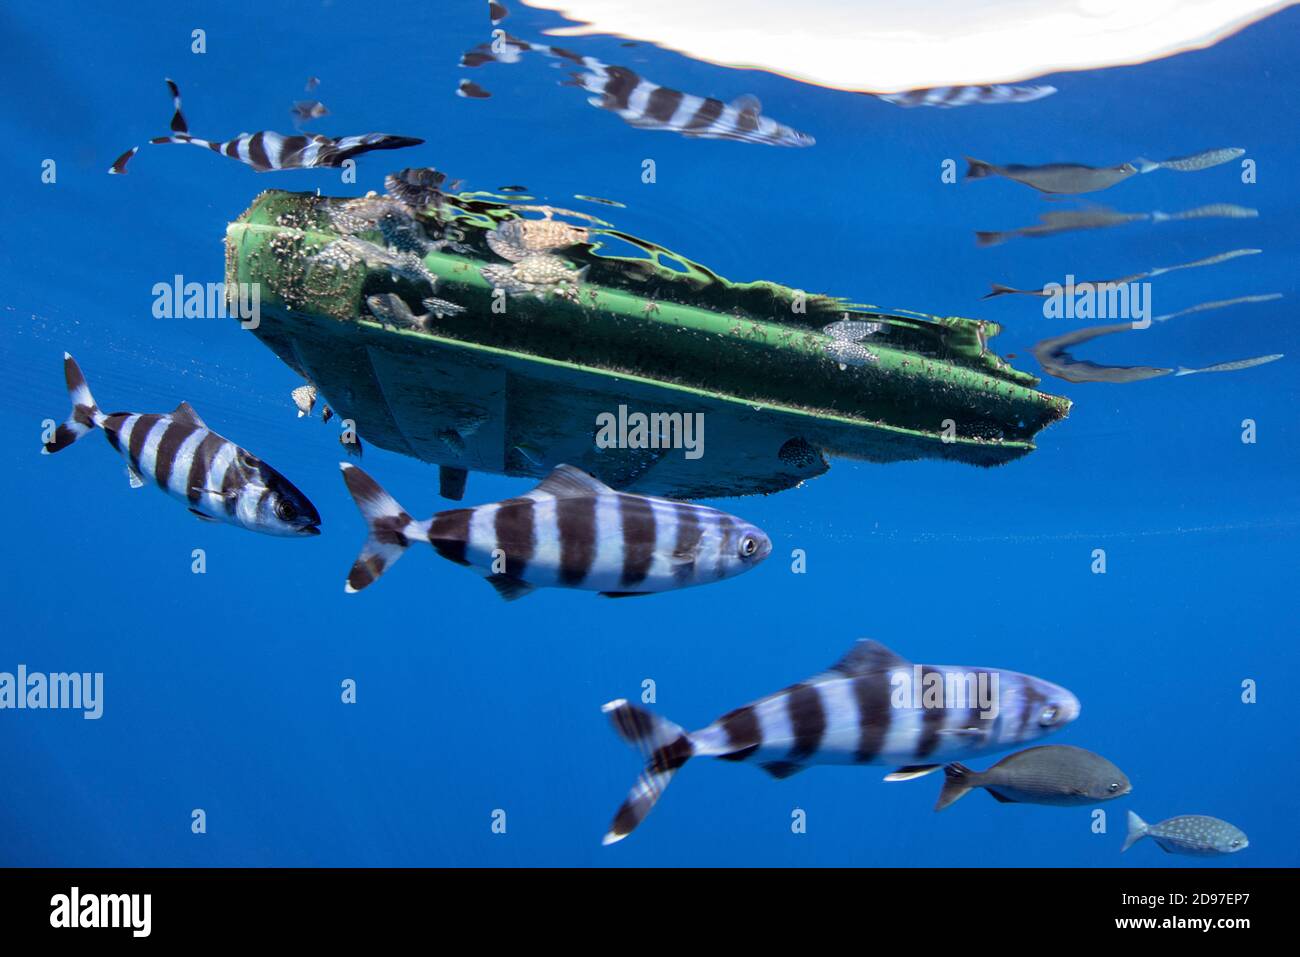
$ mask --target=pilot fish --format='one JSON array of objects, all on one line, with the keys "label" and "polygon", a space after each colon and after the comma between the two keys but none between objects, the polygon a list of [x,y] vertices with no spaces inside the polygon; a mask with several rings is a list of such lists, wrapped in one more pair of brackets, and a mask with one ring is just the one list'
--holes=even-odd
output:
[{"label": "pilot fish", "polygon": [[[813,765],[907,764],[889,778],[899,780],[927,773],[952,760],[1033,741],[1074,721],[1081,707],[1073,693],[1048,681],[1014,672],[960,666],[914,665],[876,641],[862,640],[827,671],[726,714],[701,730],[690,732],[664,718],[619,699],[602,706],[622,740],[643,749],[648,764],[617,813],[602,843],[611,844],[624,838],[644,820],[678,770],[691,757],[704,756],[753,763],[780,780]],[[898,693],[918,678],[961,689],[980,679],[997,691],[996,708],[983,709],[974,701],[956,701],[957,696],[931,703],[919,695],[907,701]]]},{"label": "pilot fish", "polygon": [[1185,815],[1171,818],[1154,825],[1149,824],[1133,811],[1129,811],[1127,836],[1121,848],[1121,853],[1144,837],[1149,837],[1166,852],[1194,856],[1210,856],[1234,853],[1249,846],[1248,838],[1240,829],[1225,821],[1205,815]]},{"label": "pilot fish", "polygon": [[920,106],[942,108],[951,108],[976,104],[986,105],[1030,102],[1054,94],[1058,89],[1049,85],[1019,85],[994,84],[988,85],[949,86],[910,90],[891,94],[872,94],[881,100],[900,107],[909,108]]},{"label": "pilot fish", "polygon": [[572,74],[570,84],[595,94],[587,99],[591,105],[615,113],[631,126],[644,129],[669,130],[691,138],[722,139],[784,147],[810,147],[816,143],[813,137],[763,115],[761,103],[753,96],[742,96],[730,103],[683,92],[656,84],[626,67],[614,65],[558,47],[530,42],[503,33],[491,44],[483,44],[463,55],[461,66],[476,67],[488,62],[514,63],[519,60],[524,52],[533,51],[580,66],[582,72]]},{"label": "pilot fish", "polygon": [[64,449],[95,428],[102,429],[110,445],[126,458],[128,478],[133,489],[150,482],[184,503],[193,514],[206,521],[224,522],[262,533],[283,536],[319,535],[320,515],[306,496],[272,467],[208,428],[187,401],[168,414],[102,413],[93,398],[81,370],[70,355],[64,354],[66,384],[73,404],[72,413],[42,450],[47,455]]},{"label": "pilot fish", "polygon": [[[178,143],[199,146],[238,160],[259,172],[284,169],[341,167],[345,161],[371,151],[403,148],[423,144],[422,139],[379,133],[332,138],[314,134],[286,136],[272,131],[245,133],[225,142],[210,141],[190,135],[187,122],[181,110],[181,98],[176,82],[166,79],[174,101],[174,114],[170,125],[171,135],[152,138],[150,144]],[[119,157],[110,169],[110,173],[125,173],[127,160],[135,153],[131,150]]]},{"label": "pilot fish", "polygon": [[347,578],[346,592],[357,592],[374,582],[416,541],[428,541],[441,556],[483,575],[503,599],[514,600],[546,586],[596,591],[609,598],[642,595],[719,581],[748,571],[771,554],[771,541],[760,529],[726,513],[708,507],[616,491],[581,470],[567,465],[557,466],[539,486],[521,496],[489,504],[440,512],[424,522],[415,520],[363,470],[341,462],[344,482],[367,522],[369,535]]},{"label": "pilot fish", "polygon": [[1100,755],[1077,747],[1058,745],[1047,745],[1027,749],[1005,757],[983,772],[974,771],[957,762],[944,767],[945,781],[935,807],[937,812],[951,805],[973,789],[983,788],[1000,803],[1027,803],[1058,806],[1080,806],[1123,796],[1131,792],[1131,784],[1122,771]]}]

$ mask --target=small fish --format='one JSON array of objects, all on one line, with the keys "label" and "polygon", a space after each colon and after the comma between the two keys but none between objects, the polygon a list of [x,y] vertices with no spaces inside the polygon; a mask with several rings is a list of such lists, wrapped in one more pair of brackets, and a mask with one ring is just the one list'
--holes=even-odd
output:
[{"label": "small fish", "polygon": [[1077,360],[1067,351],[1069,347],[1087,342],[1099,337],[1133,329],[1132,323],[1124,323],[1082,329],[1037,342],[1031,350],[1044,371],[1053,376],[1071,382],[1101,382],[1124,383],[1144,380],[1171,374],[1174,370],[1170,368],[1102,365],[1087,361]]},{"label": "small fish", "polygon": [[1086,805],[1127,795],[1131,790],[1131,784],[1121,770],[1100,755],[1072,746],[1049,745],[1031,748],[1005,757],[983,772],[974,771],[957,762],[944,767],[945,781],[934,810],[941,811],[975,788],[983,788],[999,802],[1068,806]]},{"label": "small fish", "polygon": [[281,474],[245,450],[209,429],[186,401],[169,414],[101,413],[80,369],[70,354],[63,354],[67,388],[73,404],[71,416],[58,427],[52,440],[43,446],[43,455],[59,452],[96,428],[102,429],[110,445],[126,459],[131,487],[140,487],[149,481],[186,505],[189,511],[204,521],[228,523],[254,531],[280,536],[319,535],[320,516],[310,501]]},{"label": "small fish", "polygon": [[329,110],[319,100],[296,101],[291,111],[300,124],[329,114]]},{"label": "small fish", "polygon": [[415,315],[409,305],[398,295],[390,293],[367,296],[366,301],[373,316],[386,327],[423,330],[428,328],[428,315]]},{"label": "small fish", "polygon": [[589,241],[588,229],[573,226],[560,220],[548,217],[544,219],[512,219],[500,223],[497,228],[486,233],[485,238],[490,249],[499,256],[512,262],[520,262],[533,253],[550,251]]},{"label": "small fish", "polygon": [[1199,171],[1232,161],[1245,154],[1245,150],[1241,148],[1223,148],[1206,151],[1198,154],[1161,161],[1153,161],[1142,158],[1135,160],[1143,174],[1159,169],[1165,169],[1182,172]]},{"label": "small fish", "polygon": [[244,133],[226,142],[211,141],[191,136],[181,109],[181,97],[176,83],[168,78],[167,83],[173,97],[175,111],[170,126],[173,134],[149,140],[151,144],[188,144],[206,148],[239,161],[259,172],[288,169],[341,167],[347,160],[371,151],[403,148],[423,144],[423,139],[378,133],[332,138],[319,135],[301,135],[287,136],[269,131]]},{"label": "small fish", "polygon": [[515,184],[517,185],[507,185],[498,187],[498,192],[507,193],[522,193],[527,191],[527,187]]},{"label": "small fish", "polygon": [[457,95],[466,98],[490,98],[492,94],[481,86],[467,79],[461,79],[456,90]]},{"label": "small fish", "polygon": [[1198,304],[1175,312],[1153,317],[1152,322],[1163,322],[1184,315],[1242,304],[1272,301],[1282,298],[1282,294],[1262,294],[1243,296],[1225,300],[1212,301]]},{"label": "small fish", "polygon": [[323,407],[321,419],[322,423],[328,423],[334,415],[333,410],[327,405]]},{"label": "small fish", "polygon": [[347,433],[345,432],[340,434],[339,439],[340,443],[348,455],[357,458],[361,458],[363,454],[363,448],[359,436],[352,434],[350,438]]},{"label": "small fish", "polygon": [[1154,222],[1175,221],[1204,218],[1258,218],[1258,210],[1233,204],[1221,203],[1215,203],[1176,213],[1165,213],[1157,210],[1149,215]]},{"label": "small fish", "polygon": [[109,174],[118,175],[122,175],[127,173],[126,167],[131,158],[135,156],[140,147],[136,146],[127,150],[116,159],[108,170]]},{"label": "small fish", "polygon": [[951,108],[975,104],[990,105],[1031,102],[1058,92],[1054,86],[1046,85],[1018,86],[998,84],[994,85],[976,85],[920,89],[891,94],[870,94],[883,101],[905,108],[922,107]]},{"label": "small fish", "polygon": [[1201,373],[1209,373],[1238,371],[1269,363],[1283,358],[1285,354],[1273,354],[1221,363],[1201,368],[1190,368],[1179,366],[1174,376],[1182,376]]},{"label": "small fish", "polygon": [[707,507],[615,491],[577,468],[558,465],[540,485],[523,495],[492,504],[441,512],[424,521],[416,521],[364,471],[342,462],[343,479],[369,526],[369,535],[347,579],[346,592],[360,591],[378,579],[415,541],[428,541],[441,556],[481,574],[506,601],[521,598],[541,586],[596,591],[609,598],[642,595],[720,581],[748,571],[768,557],[772,543],[761,530],[728,514]]},{"label": "small fish", "polygon": [[430,315],[437,320],[460,314],[466,311],[464,306],[442,299],[434,297],[427,297],[422,300],[423,305],[429,313],[425,318],[427,327],[427,320]]},{"label": "small fish", "polygon": [[[706,756],[755,764],[774,777],[782,780],[812,765],[904,765],[888,777],[896,781],[927,774],[958,757],[968,757],[1035,740],[1068,725],[1080,714],[1079,700],[1066,689],[1036,677],[997,669],[913,664],[876,641],[862,640],[828,670],[731,712],[699,731],[689,732],[670,721],[620,699],[603,706],[621,739],[642,749],[648,758],[645,769],[617,813],[603,841],[607,845],[625,838],[645,819],[676,772],[691,756]],[[962,703],[899,695],[899,690],[913,685],[968,688],[973,681],[997,692],[996,707],[982,711],[973,700]]]},{"label": "small fish", "polygon": [[512,63],[518,61],[524,52],[535,52],[572,63],[583,70],[572,75],[570,84],[595,94],[587,100],[593,106],[614,113],[636,128],[672,131],[690,138],[721,139],[784,147],[809,147],[815,144],[814,138],[763,115],[761,105],[756,97],[745,95],[729,104],[661,86],[622,66],[610,65],[559,47],[532,43],[506,35],[501,43],[481,45],[462,56],[461,66],[476,67],[488,62]]},{"label": "small fish", "polygon": [[385,178],[385,190],[390,196],[409,207],[420,210],[430,207],[440,208],[444,194],[441,188],[446,180],[446,174],[431,167],[423,168],[406,168],[394,173],[387,174]]},{"label": "small fish", "polygon": [[320,78],[312,76],[307,79],[304,89],[307,93],[313,91],[320,83]]},{"label": "small fish", "polygon": [[498,25],[508,16],[509,12],[505,5],[495,0],[488,0],[488,6],[490,22],[494,27]]},{"label": "small fish", "polygon": [[[1145,272],[1103,281],[1091,281],[1087,283],[1075,283],[1076,287],[1087,284],[1098,288],[1108,286],[1120,286],[1140,280],[1179,270],[1219,264],[1242,256],[1258,254],[1261,249],[1237,249],[1189,262],[1166,267],[1155,267]],[[987,300],[1001,295],[1012,294],[1020,294],[1046,298],[1054,294],[1057,290],[1050,290],[1047,284],[1037,289],[1021,289],[992,282],[991,287],[992,291],[981,298]]]},{"label": "small fish", "polygon": [[503,289],[509,296],[533,295],[541,301],[549,294],[562,294],[581,285],[585,280],[589,265],[577,270],[560,257],[545,253],[531,253],[509,266],[490,265],[480,268],[480,274],[495,288]]},{"label": "small fish", "polygon": [[1100,168],[1076,164],[1049,164],[1038,166],[1013,165],[999,166],[967,156],[968,168],[965,179],[974,179],[999,176],[1027,185],[1041,192],[1052,194],[1079,194],[1106,189],[1136,174],[1139,170],[1130,162],[1111,167]]},{"label": "small fish", "polygon": [[292,390],[291,396],[298,410],[298,418],[310,416],[317,400],[317,391],[314,384],[308,383]]},{"label": "small fish", "polygon": [[843,319],[824,326],[822,331],[830,338],[825,347],[826,353],[844,369],[850,366],[862,366],[878,361],[878,356],[869,349],[861,344],[861,340],[882,330],[883,324],[876,322]]},{"label": "small fish", "polygon": [[1228,822],[1206,815],[1186,815],[1174,817],[1151,826],[1133,811],[1129,811],[1127,835],[1120,852],[1125,851],[1142,838],[1149,836],[1160,847],[1168,853],[1196,856],[1211,856],[1235,853],[1249,846],[1249,841],[1242,831]]}]

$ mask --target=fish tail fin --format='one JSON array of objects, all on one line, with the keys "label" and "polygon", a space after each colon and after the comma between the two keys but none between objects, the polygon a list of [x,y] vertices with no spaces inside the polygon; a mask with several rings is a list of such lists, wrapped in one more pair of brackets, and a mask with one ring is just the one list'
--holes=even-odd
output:
[{"label": "fish tail fin", "polygon": [[181,98],[178,86],[172,79],[166,78],[166,82],[173,99],[174,113],[169,127],[173,133],[188,134],[189,130],[187,122],[182,111]]},{"label": "fish tail fin", "polygon": [[361,469],[348,463],[339,463],[347,487],[367,523],[368,536],[348,576],[344,591],[351,593],[359,591],[371,584],[402,556],[410,543],[406,530],[413,524],[413,519],[377,482]]},{"label": "fish tail fin", "polygon": [[992,164],[967,156],[965,156],[968,166],[965,176],[966,179],[973,179],[984,178],[995,175],[997,171],[996,167]]},{"label": "fish tail fin", "polygon": [[83,373],[71,355],[64,352],[65,377],[72,408],[69,418],[57,428],[52,439],[43,446],[42,454],[52,454],[69,446],[101,424],[104,418],[89,389]]},{"label": "fish tail fin", "polygon": [[1156,223],[1167,221],[1173,219],[1173,215],[1157,210],[1150,213],[1151,222]]},{"label": "fish tail fin", "polygon": [[694,745],[688,733],[675,723],[629,703],[623,698],[604,704],[602,711],[609,715],[615,730],[624,741],[640,748],[647,757],[646,766],[615,815],[601,843],[608,845],[621,840],[633,831],[650,812],[677,771],[694,753]]},{"label": "fish tail fin", "polygon": [[1148,173],[1161,168],[1163,164],[1160,162],[1150,160],[1144,157],[1138,157],[1132,160],[1132,164],[1136,167],[1139,173]]},{"label": "fish tail fin", "polygon": [[997,283],[991,283],[991,291],[981,298],[985,300],[1006,294],[1011,294],[1017,292],[1016,288]]},{"label": "fish tail fin", "polygon": [[1188,367],[1178,366],[1174,373],[1175,377],[1190,375],[1203,371],[1203,370]]},{"label": "fish tail fin", "polygon": [[937,813],[954,803],[965,795],[976,786],[975,779],[978,775],[965,766],[959,763],[952,763],[943,768],[945,780],[934,809]]},{"label": "fish tail fin", "polygon": [[1121,852],[1125,851],[1148,833],[1148,826],[1138,814],[1131,810],[1127,814],[1127,835],[1121,848]]}]

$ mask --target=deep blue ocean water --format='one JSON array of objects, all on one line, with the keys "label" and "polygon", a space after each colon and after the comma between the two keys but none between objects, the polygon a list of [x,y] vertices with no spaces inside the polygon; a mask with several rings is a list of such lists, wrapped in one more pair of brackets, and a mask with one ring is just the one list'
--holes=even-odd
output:
[{"label": "deep blue ocean water", "polygon": [[[43,5],[0,12],[5,239],[0,248],[0,441],[7,538],[0,567],[0,670],[104,672],[104,715],[0,710],[0,865],[1188,865],[1147,842],[1119,855],[1126,808],[1153,822],[1179,813],[1215,814],[1246,830],[1252,845],[1219,867],[1300,864],[1293,696],[1300,674],[1294,600],[1300,525],[1297,282],[1300,147],[1295,137],[1300,11],[1288,10],[1209,49],[1142,65],[1051,77],[1057,95],[1021,106],[906,111],[877,100],[592,37],[566,44],[674,87],[724,99],[754,92],[770,115],[818,137],[811,150],[776,149],[635,129],[588,104],[543,57],[465,72],[457,57],[489,34],[481,2]],[[1022,296],[979,302],[989,283],[1114,276],[1248,246],[1264,254],[1154,280],[1156,313],[1246,294],[1283,292],[1283,300],[1198,314],[1080,349],[1098,361],[1197,366],[1273,352],[1287,358],[1249,371],[1116,385],[1043,382],[1076,402],[1071,417],[1040,434],[1037,452],[997,470],[929,461],[884,466],[841,461],[807,486],[771,496],[713,502],[763,527],[775,541],[772,559],[736,581],[633,602],[549,589],[507,605],[474,576],[420,549],[366,594],[345,596],[342,581],[364,531],[338,476],[336,430],[297,419],[287,394],[300,380],[233,321],[153,319],[155,282],[221,280],[223,227],[268,186],[347,195],[378,189],[389,169],[427,163],[482,190],[517,182],[563,206],[576,192],[620,200],[627,209],[593,211],[738,280],[764,278],[886,306],[993,319],[1006,327],[994,346],[1036,372],[1028,347],[1068,327]],[[1080,720],[1049,740],[1099,750],[1130,776],[1134,793],[1110,804],[1108,834],[1092,834],[1090,810],[1004,805],[975,794],[940,815],[931,812],[938,781],[883,784],[883,768],[815,768],[783,782],[726,762],[691,761],[638,833],[611,849],[599,841],[642,763],[610,730],[599,705],[656,681],[658,711],[689,728],[827,667],[859,637],[873,637],[916,661],[1007,667],[1063,683],[1083,701]],[[103,408],[164,412],[187,398],[211,426],[269,460],[308,493],[325,517],[320,539],[282,540],[198,521],[154,490],[130,491],[119,459],[97,435],[52,459],[38,454],[42,419],[67,415],[60,356],[77,356]],[[944,159],[1111,164],[1140,155],[1158,159],[1230,144],[1247,147],[1259,181],[1244,185],[1236,163],[1195,174],[1151,173],[1091,198],[1126,211],[1179,210],[1217,201],[1258,208],[1260,217],[1133,225],[977,249],[972,231],[1027,225],[1053,204],[1006,180],[942,184]],[[331,170],[261,173],[188,147],[143,147],[125,178],[104,175],[122,149],[167,131],[166,75],[180,82],[192,131],[217,138],[264,128],[292,131],[288,108],[312,74],[331,113],[311,128],[332,135],[379,130],[425,137],[419,149],[361,157],[354,186]],[[439,508],[434,467],[370,446],[363,465],[418,516]],[[504,499],[531,483],[476,473],[465,501]],[[532,40],[559,18],[518,7],[506,26]],[[492,91],[487,101],[452,94],[465,75]],[[193,548],[207,550],[207,575],[190,573]],[[357,704],[340,703],[340,681],[357,681]],[[790,573],[794,548],[807,550],[807,574]],[[193,29],[206,30],[207,53],[190,52]],[[1258,703],[1241,703],[1245,679],[1258,682]],[[1095,548],[1107,551],[1107,574],[1091,573]],[[193,809],[206,811],[207,833],[191,833]],[[1258,442],[1242,443],[1242,420],[1257,422]],[[41,183],[43,160],[57,161],[57,182]],[[640,181],[645,158],[656,160],[657,183]],[[806,811],[807,833],[791,833],[794,809]],[[494,810],[507,812],[506,834],[492,833]]]}]

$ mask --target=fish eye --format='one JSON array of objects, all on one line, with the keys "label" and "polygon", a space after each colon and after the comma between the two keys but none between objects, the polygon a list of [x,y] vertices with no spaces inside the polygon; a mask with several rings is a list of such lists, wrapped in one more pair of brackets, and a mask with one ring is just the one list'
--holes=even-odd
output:
[{"label": "fish eye", "polygon": [[1113,782],[1108,785],[1108,790],[1113,793],[1119,790],[1120,786],[1117,782]]},{"label": "fish eye", "polygon": [[1049,726],[1055,722],[1058,714],[1058,709],[1054,706],[1047,706],[1040,714],[1039,722],[1041,726]]},{"label": "fish eye", "polygon": [[1241,843],[1240,839],[1236,839],[1231,842],[1230,847],[1235,848],[1239,847]]},{"label": "fish eye", "polygon": [[740,541],[739,554],[743,557],[752,557],[757,551],[759,546],[757,539],[752,536],[747,536]]},{"label": "fish eye", "polygon": [[282,521],[291,521],[297,517],[297,511],[293,505],[287,499],[281,498],[276,501],[275,510],[276,517]]}]

